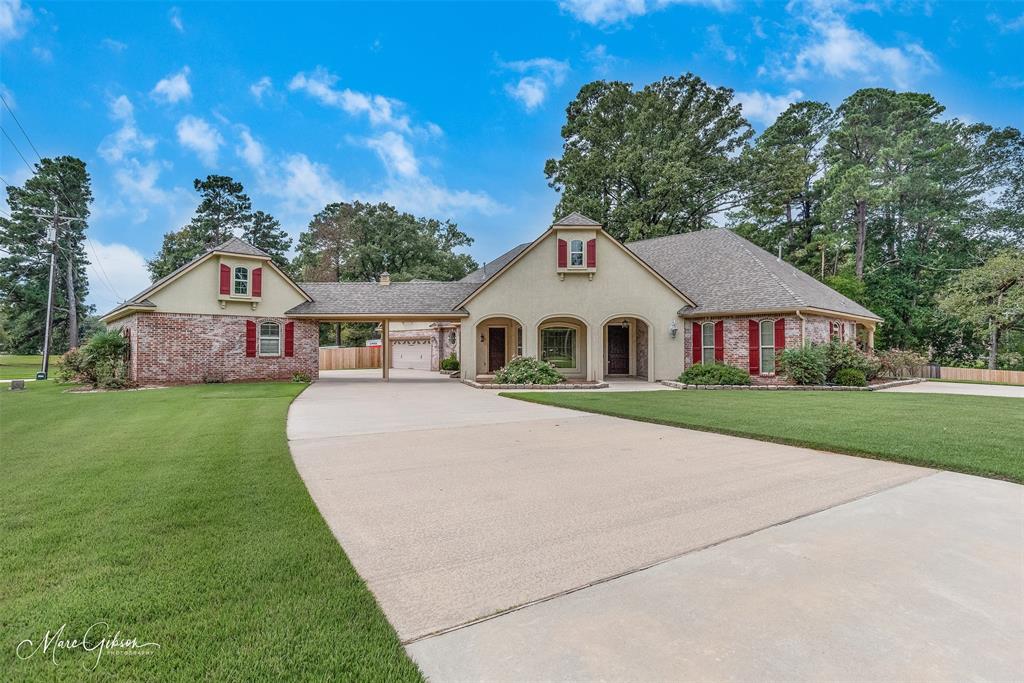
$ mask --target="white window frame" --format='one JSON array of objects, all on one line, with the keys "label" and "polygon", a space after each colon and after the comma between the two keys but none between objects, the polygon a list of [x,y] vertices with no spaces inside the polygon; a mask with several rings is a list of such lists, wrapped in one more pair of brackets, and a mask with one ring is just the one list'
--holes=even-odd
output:
[{"label": "white window frame", "polygon": [[843,329],[843,322],[839,320],[832,320],[830,326],[829,340],[842,342],[844,338]]},{"label": "white window frame", "polygon": [[[249,296],[250,286],[250,269],[244,266],[235,266],[232,270],[233,273],[232,296],[238,296],[245,297]],[[239,284],[242,284],[243,291],[239,292]],[[239,278],[240,270],[244,273],[243,277]]]},{"label": "white window frame", "polygon": [[579,369],[581,328],[575,325],[564,323],[553,323],[541,327],[539,331],[539,341],[538,358],[544,362],[544,332],[553,329],[564,330],[571,330],[574,336],[572,355],[573,363],[572,367],[556,367],[559,371],[568,372],[576,371]]},{"label": "white window frame", "polygon": [[[568,264],[570,268],[582,268],[586,267],[585,254],[585,242],[581,239],[571,239],[569,242],[569,260]],[[574,263],[574,257],[578,254],[579,258],[579,263]],[[576,245],[580,245],[578,251],[575,249]]]},{"label": "white window frame", "polygon": [[523,329],[520,324],[516,329],[516,356],[520,358],[523,354]]},{"label": "white window frame", "polygon": [[[701,365],[710,365],[715,364],[715,353],[716,349],[715,340],[715,322],[707,322],[701,324],[701,340],[702,356]],[[710,347],[707,343],[707,330],[710,329],[711,339]]]},{"label": "white window frame", "polygon": [[[282,355],[282,326],[279,322],[273,321],[260,321],[257,332],[257,350],[259,356],[276,357]],[[264,341],[272,342],[276,342],[276,350],[272,352],[264,350]],[[268,334],[264,334],[264,326],[272,326],[276,327],[276,335]]]},{"label": "white window frame", "polygon": [[[763,320],[759,322],[759,374],[766,375],[772,375],[776,374],[777,363],[778,359],[775,356],[775,344],[774,340],[775,330],[775,320]],[[771,370],[765,370],[765,350],[770,351],[772,359],[772,366]],[[764,340],[764,332],[766,323],[770,331],[771,345],[765,345]]]}]

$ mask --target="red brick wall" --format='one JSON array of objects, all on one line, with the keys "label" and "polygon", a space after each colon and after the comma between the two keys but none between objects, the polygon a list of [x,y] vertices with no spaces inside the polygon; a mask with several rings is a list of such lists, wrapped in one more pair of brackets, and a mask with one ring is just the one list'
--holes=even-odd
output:
[{"label": "red brick wall", "polygon": [[[162,313],[141,313],[112,323],[111,328],[131,327],[133,339],[132,360],[133,379],[140,384],[180,384],[210,381],[233,381],[292,378],[293,373],[302,372],[314,379],[318,377],[319,339],[317,322],[278,318]],[[274,320],[282,325],[282,355],[284,347],[284,324],[294,322],[294,356],[265,356],[247,357],[245,353],[247,320],[255,322]]]}]

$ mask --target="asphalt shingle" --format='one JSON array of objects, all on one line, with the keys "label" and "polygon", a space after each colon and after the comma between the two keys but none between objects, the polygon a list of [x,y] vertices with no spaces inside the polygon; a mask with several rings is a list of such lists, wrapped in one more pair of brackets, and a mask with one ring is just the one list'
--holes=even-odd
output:
[{"label": "asphalt shingle", "polygon": [[457,305],[478,287],[480,283],[464,282],[450,282],[419,281],[415,282],[393,282],[387,286],[372,282],[309,282],[298,284],[313,300],[299,305],[286,312],[292,315],[357,315],[380,314],[408,315],[419,314],[440,315],[451,314]]}]

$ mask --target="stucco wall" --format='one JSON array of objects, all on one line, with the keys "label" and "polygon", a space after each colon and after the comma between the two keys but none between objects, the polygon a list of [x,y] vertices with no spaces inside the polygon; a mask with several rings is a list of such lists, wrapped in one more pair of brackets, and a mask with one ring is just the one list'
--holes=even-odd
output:
[{"label": "stucco wall", "polygon": [[[536,357],[538,352],[538,328],[545,319],[557,316],[580,318],[587,325],[586,356],[600,361],[588,364],[587,379],[598,380],[604,377],[604,323],[614,317],[638,317],[650,323],[649,335],[653,345],[648,360],[651,380],[674,379],[682,371],[684,335],[676,313],[685,303],[679,294],[660,281],[603,233],[597,233],[597,267],[591,279],[587,274],[567,274],[561,280],[557,271],[556,238],[550,234],[529,253],[471,300],[466,307],[470,317],[463,322],[463,329],[476,331],[479,322],[492,315],[512,317],[524,327],[524,355]],[[479,334],[471,338],[467,335],[462,346],[464,376],[470,377],[478,367],[478,355],[487,348],[478,343]],[[669,332],[669,326],[675,320],[681,331],[673,338]]]}]

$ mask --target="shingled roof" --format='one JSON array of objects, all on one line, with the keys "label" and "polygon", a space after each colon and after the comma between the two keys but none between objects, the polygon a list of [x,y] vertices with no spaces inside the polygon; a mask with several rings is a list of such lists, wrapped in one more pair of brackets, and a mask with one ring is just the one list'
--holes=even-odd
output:
[{"label": "shingled roof", "polygon": [[499,256],[492,261],[484,264],[484,266],[470,273],[461,279],[460,282],[465,282],[482,283],[489,279],[523,251],[530,246],[531,242],[527,242],[519,245]]},{"label": "shingled roof", "polygon": [[238,254],[258,257],[271,258],[269,254],[262,250],[236,237],[233,236],[221,244],[211,249],[212,252],[220,252]]},{"label": "shingled roof", "polygon": [[598,222],[577,212],[573,212],[555,221],[552,225],[561,227],[572,226],[600,227],[602,225]]},{"label": "shingled roof", "polygon": [[681,310],[679,314],[687,316],[749,312],[760,310],[771,311],[815,308],[877,320],[882,320],[872,312],[805,273],[725,228],[718,228],[662,237],[629,243],[625,246],[655,269],[698,304]]},{"label": "shingled roof", "polygon": [[479,283],[459,282],[416,281],[412,282],[393,282],[385,286],[374,282],[308,282],[298,284],[313,300],[299,305],[287,311],[286,315],[365,315],[380,314],[403,315],[436,315],[441,318],[452,315],[456,306],[478,287]]}]

